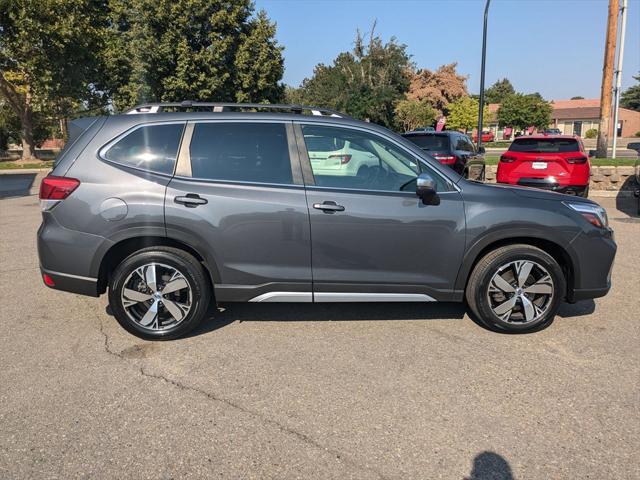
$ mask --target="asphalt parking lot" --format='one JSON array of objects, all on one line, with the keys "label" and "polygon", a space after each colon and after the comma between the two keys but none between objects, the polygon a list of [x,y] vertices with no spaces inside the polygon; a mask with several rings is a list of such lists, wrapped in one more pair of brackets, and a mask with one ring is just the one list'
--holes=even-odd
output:
[{"label": "asphalt parking lot", "polygon": [[604,198],[619,245],[611,293],[603,299],[564,306],[554,325],[531,335],[502,335],[485,331],[470,320],[463,306],[452,304],[229,305],[190,338],[164,343],[145,342],[126,333],[106,311],[106,298],[81,297],[48,289],[40,281],[34,237],[41,217],[32,184],[15,189],[0,202],[0,478],[220,478],[577,479],[636,479],[640,477],[640,219],[632,217],[632,204]]}]

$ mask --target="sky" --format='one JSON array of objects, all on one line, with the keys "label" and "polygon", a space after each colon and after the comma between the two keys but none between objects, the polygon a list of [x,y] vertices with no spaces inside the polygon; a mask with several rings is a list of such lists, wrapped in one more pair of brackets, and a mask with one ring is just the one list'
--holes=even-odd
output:
[{"label": "sky", "polygon": [[[337,55],[352,48],[356,30],[369,33],[373,22],[377,21],[376,31],[385,41],[395,36],[399,43],[407,44],[407,51],[418,68],[434,69],[443,64],[457,62],[459,73],[468,75],[468,90],[473,93],[479,92],[484,0],[254,0],[258,9],[264,9],[271,20],[277,23],[277,39],[284,48],[285,70],[283,81],[290,86],[298,86],[304,78],[312,75],[314,66],[319,63],[331,64]],[[537,91],[549,100],[575,97],[598,98],[600,94],[608,4],[608,0],[492,0],[489,13],[486,76],[485,85],[489,86],[497,80],[507,77],[518,91],[529,93]],[[623,89],[636,83],[632,77],[640,72],[640,0],[629,0],[626,40],[623,69]]]}]

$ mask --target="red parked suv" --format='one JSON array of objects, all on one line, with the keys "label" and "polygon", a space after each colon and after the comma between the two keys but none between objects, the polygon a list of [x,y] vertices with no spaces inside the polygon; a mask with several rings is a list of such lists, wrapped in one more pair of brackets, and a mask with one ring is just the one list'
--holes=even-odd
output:
[{"label": "red parked suv", "polygon": [[507,151],[501,156],[497,172],[497,182],[542,188],[563,193],[588,197],[590,170],[589,156],[584,147],[579,137],[564,135],[533,135],[515,139]]}]

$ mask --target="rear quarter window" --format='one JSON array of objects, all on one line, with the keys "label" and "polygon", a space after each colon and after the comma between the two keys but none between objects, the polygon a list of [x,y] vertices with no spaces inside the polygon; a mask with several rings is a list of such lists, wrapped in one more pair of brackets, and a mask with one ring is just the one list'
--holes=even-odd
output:
[{"label": "rear quarter window", "polygon": [[578,141],[574,139],[565,139],[552,138],[548,139],[516,139],[509,148],[509,151],[517,152],[544,153],[559,153],[580,151],[580,147]]},{"label": "rear quarter window", "polygon": [[127,166],[164,174],[173,174],[182,134],[184,127],[184,123],[170,124],[146,125],[137,128],[105,148],[101,154],[104,159]]}]

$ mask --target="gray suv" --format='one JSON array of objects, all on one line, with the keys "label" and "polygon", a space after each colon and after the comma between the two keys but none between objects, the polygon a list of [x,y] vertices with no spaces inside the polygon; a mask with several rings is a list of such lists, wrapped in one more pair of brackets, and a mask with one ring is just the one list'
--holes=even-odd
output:
[{"label": "gray suv", "polygon": [[43,283],[52,288],[93,296],[108,292],[110,308],[118,322],[132,334],[149,339],[171,339],[186,334],[207,317],[216,302],[467,302],[476,319],[495,331],[524,332],[543,328],[551,323],[560,303],[603,296],[608,292],[616,245],[604,210],[592,201],[524,187],[489,185],[466,180],[407,140],[389,130],[317,107],[182,102],[141,106],[124,115],[80,119],[71,126],[71,138],[39,190],[43,220],[37,236]]}]

